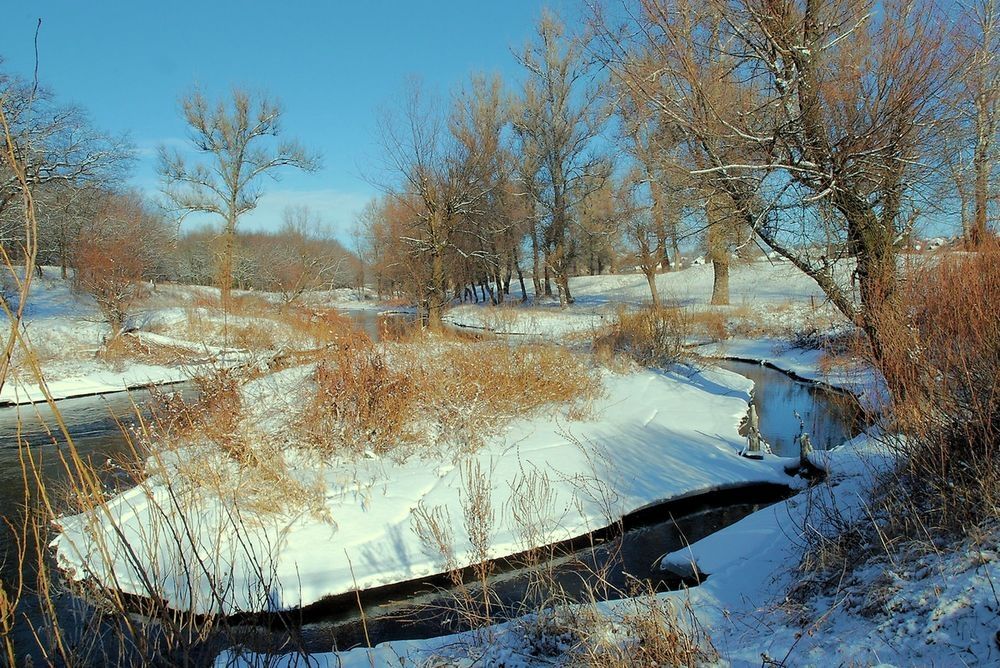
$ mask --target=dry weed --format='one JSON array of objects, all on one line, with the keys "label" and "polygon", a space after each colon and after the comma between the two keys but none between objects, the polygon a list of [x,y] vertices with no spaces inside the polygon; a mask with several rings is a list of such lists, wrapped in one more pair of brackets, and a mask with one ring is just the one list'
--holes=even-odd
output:
[{"label": "dry weed", "polygon": [[719,656],[708,635],[702,627],[688,601],[679,604],[673,599],[657,597],[653,591],[637,592],[624,602],[620,618],[615,626],[616,634],[608,634],[600,623],[590,631],[580,651],[582,664],[596,668],[644,668],[648,666],[701,666],[717,663]]},{"label": "dry weed", "polygon": [[[876,354],[867,355],[886,380],[893,399],[886,419],[891,421],[890,428],[908,435],[906,450],[900,453],[904,464],[882,488],[888,508],[903,500],[917,518],[941,531],[963,534],[1000,515],[1000,312],[1000,241],[991,240],[975,253],[939,257],[927,265],[910,270],[895,302],[882,310],[882,332]],[[908,513],[890,513],[899,530],[913,536],[919,527],[906,528]]]},{"label": "dry weed", "polygon": [[332,349],[316,369],[317,393],[308,407],[303,422],[308,441],[318,450],[330,454],[344,447],[348,452],[405,453],[400,447],[423,440],[470,451],[480,446],[487,435],[511,419],[530,415],[548,406],[572,405],[575,418],[583,415],[581,404],[595,395],[599,382],[585,358],[555,346],[530,345],[512,346],[494,341],[458,342],[434,335],[421,337],[408,343],[375,345],[361,333],[350,340]]},{"label": "dry weed", "polygon": [[647,307],[634,312],[619,311],[616,322],[594,336],[593,348],[598,359],[612,361],[621,355],[643,366],[666,366],[680,359],[684,343],[691,331],[690,317],[679,307]]},{"label": "dry weed", "polygon": [[415,439],[416,435],[412,428],[420,408],[421,393],[417,382],[404,370],[391,368],[383,352],[362,333],[356,333],[352,339],[335,348],[318,366],[315,375],[317,392],[305,411],[303,424],[310,445],[321,453],[332,454],[342,447],[353,453],[362,453],[368,450],[381,454]]},{"label": "dry weed", "polygon": [[125,364],[138,362],[164,366],[171,366],[189,362],[194,358],[191,350],[185,348],[149,342],[138,335],[130,333],[123,333],[105,341],[95,354],[97,358],[108,363],[117,369],[121,369]]},{"label": "dry weed", "polygon": [[736,317],[722,310],[705,310],[701,311],[690,312],[687,316],[692,333],[702,335],[713,341],[723,341],[730,337],[728,324],[730,317]]}]

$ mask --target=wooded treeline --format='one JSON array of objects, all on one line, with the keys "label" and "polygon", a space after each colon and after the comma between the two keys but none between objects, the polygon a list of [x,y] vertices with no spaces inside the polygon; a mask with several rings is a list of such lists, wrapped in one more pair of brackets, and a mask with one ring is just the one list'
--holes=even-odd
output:
[{"label": "wooded treeline", "polygon": [[571,35],[552,13],[541,17],[534,39],[515,55],[524,73],[517,84],[478,74],[446,100],[433,99],[416,81],[408,83],[404,103],[384,114],[379,125],[384,163],[376,181],[384,192],[358,219],[356,250],[379,294],[404,296],[421,302],[433,323],[451,300],[521,300],[523,283],[566,304],[573,301],[568,276],[625,269],[645,272],[656,302],[655,273],[678,266],[681,248],[694,249],[715,265],[715,303],[728,303],[729,262],[762,251],[785,257],[818,283],[834,305],[873,337],[878,335],[878,306],[891,298],[898,279],[897,257],[918,230],[952,231],[974,250],[997,221],[996,156],[1000,48],[995,0],[974,0],[945,8],[927,0],[641,0],[588,6],[586,26]]}]

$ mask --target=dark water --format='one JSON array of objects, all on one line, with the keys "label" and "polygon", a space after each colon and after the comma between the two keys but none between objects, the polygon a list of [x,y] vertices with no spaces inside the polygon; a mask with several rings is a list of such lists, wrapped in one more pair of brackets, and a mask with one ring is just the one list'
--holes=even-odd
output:
[{"label": "dark water", "polygon": [[[0,408],[0,521],[0,578],[8,589],[22,577],[26,587],[19,609],[18,621],[13,632],[16,647],[23,650],[25,662],[30,655],[37,664],[41,658],[31,630],[43,625],[42,613],[33,592],[36,588],[37,564],[34,555],[35,543],[30,535],[21,539],[29,556],[20,574],[18,538],[28,508],[38,503],[35,479],[32,470],[43,480],[54,504],[59,507],[62,486],[72,466],[64,435],[57,430],[54,412],[46,403]],[[102,473],[102,479],[109,485],[130,484],[121,474],[119,464],[134,460],[134,454],[121,428],[130,429],[140,415],[147,415],[152,394],[144,389],[129,392],[62,400],[56,404],[80,457],[88,466]],[[73,627],[86,612],[86,603],[65,595],[58,598],[58,614]],[[162,392],[180,392],[182,396],[191,397],[196,393],[192,387],[185,385],[162,388]]]},{"label": "dark water", "polygon": [[804,431],[808,434],[814,449],[829,449],[841,444],[859,433],[864,414],[853,396],[810,383],[800,382],[779,371],[760,364],[726,360],[712,360],[713,364],[748,377],[754,382],[753,401],[758,413],[761,434],[776,455],[796,458],[799,454],[798,436]]},{"label": "dark water", "polygon": [[[488,582],[491,620],[497,622],[514,618],[552,603],[555,594],[563,602],[586,602],[592,600],[612,600],[648,592],[672,590],[686,583],[657,567],[663,554],[679,549],[791,494],[789,489],[774,485],[754,485],[666,504],[625,518],[622,525],[545,550],[541,562],[521,556],[497,561]],[[296,630],[267,632],[258,627],[256,635],[243,641],[249,649],[284,645],[311,652],[329,651],[332,647],[343,649],[396,640],[424,638],[469,630],[467,618],[458,612],[456,588],[439,578],[361,592],[360,599],[366,622],[362,624],[357,598],[352,594],[336,597],[295,613],[290,621]],[[465,574],[472,598],[482,600],[482,591],[469,572]]]}]

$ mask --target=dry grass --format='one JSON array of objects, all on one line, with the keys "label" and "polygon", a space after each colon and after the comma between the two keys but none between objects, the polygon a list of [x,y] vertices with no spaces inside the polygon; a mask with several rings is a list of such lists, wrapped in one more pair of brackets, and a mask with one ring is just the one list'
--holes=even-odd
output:
[{"label": "dry grass", "polygon": [[139,362],[156,365],[170,366],[192,362],[195,356],[189,348],[161,344],[143,340],[141,336],[129,333],[123,333],[108,340],[100,347],[96,353],[97,358],[111,365],[116,369],[120,369],[127,363]]},{"label": "dry grass", "polygon": [[253,352],[284,350],[308,350],[326,347],[350,336],[352,325],[350,320],[333,309],[315,309],[296,304],[276,305],[260,298],[241,297],[226,316],[218,306],[208,307],[197,302],[184,306],[184,319],[175,326],[161,329],[161,333],[189,341],[217,346],[229,346]]},{"label": "dry grass", "polygon": [[681,357],[684,343],[691,331],[690,316],[678,307],[647,307],[633,312],[619,310],[615,323],[596,334],[593,340],[593,349],[596,357],[613,368],[618,366],[621,357],[644,366],[666,366],[676,361]]},{"label": "dry grass", "polygon": [[595,668],[643,668],[649,666],[700,666],[716,664],[720,656],[687,601],[679,603],[675,600],[657,597],[654,592],[647,590],[634,593],[622,606],[619,619],[612,630],[618,633],[607,633],[599,622],[590,633],[591,641],[584,641],[581,664]]},{"label": "dry grass", "polygon": [[140,447],[151,455],[141,471],[136,472],[137,478],[159,473],[170,478],[180,487],[224,499],[239,499],[241,510],[266,515],[301,509],[320,510],[322,495],[318,477],[292,472],[286,463],[281,440],[262,433],[248,416],[241,387],[255,375],[227,369],[217,369],[212,373],[195,378],[200,393],[194,401],[185,401],[178,395],[160,393],[154,403],[151,417],[137,436]]},{"label": "dry grass", "polygon": [[[888,508],[904,500],[923,522],[929,521],[937,530],[962,533],[1000,515],[1000,310],[1000,242],[993,240],[975,254],[954,254],[908,272],[895,308],[883,309],[881,352],[868,358],[884,375],[893,397],[888,417],[892,428],[908,435],[908,449],[902,453],[903,465],[883,488]],[[914,533],[915,528],[907,527],[906,513],[892,513],[904,533]]]},{"label": "dry grass", "polygon": [[[626,592],[612,584],[609,571],[616,559],[596,568],[577,561],[581,578],[589,584],[580,601],[566,592],[554,570],[560,554],[552,547],[539,547],[556,529],[551,484],[546,474],[530,470],[512,486],[511,514],[526,551],[520,558],[531,579],[521,603],[504,605],[492,589],[493,562],[488,561],[496,517],[489,500],[491,496],[488,473],[471,464],[463,470],[462,512],[474,564],[467,579],[456,563],[454,523],[445,508],[418,508],[414,513],[413,529],[427,550],[440,556],[451,578],[450,605],[445,606],[448,616],[457,615],[464,628],[477,629],[471,644],[452,647],[447,656],[434,658],[431,665],[443,665],[461,655],[490,666],[498,657],[489,650],[498,640],[496,633],[515,633],[517,638],[504,640],[502,644],[525,656],[528,663],[616,668],[711,665],[720,658],[687,599],[660,597],[648,583],[638,581]],[[505,619],[516,620],[504,630],[489,626]],[[598,600],[622,599],[612,606],[602,607]],[[614,542],[601,544],[603,550],[614,550]]]},{"label": "dry grass", "polygon": [[713,341],[722,341],[730,338],[729,327],[729,321],[733,314],[720,310],[703,310],[688,312],[687,317],[692,333],[702,335]]},{"label": "dry grass", "polygon": [[494,341],[456,341],[437,336],[414,338],[409,343],[375,345],[362,334],[356,334],[351,340],[336,347],[320,362],[316,372],[317,393],[307,407],[303,422],[308,441],[318,450],[329,453],[340,451],[386,453],[403,446],[429,441],[469,451],[479,446],[488,434],[509,419],[530,415],[548,406],[569,405],[579,417],[581,404],[595,395],[599,382],[585,358],[555,346],[527,345],[513,346]]},{"label": "dry grass", "polygon": [[901,563],[915,560],[924,554],[945,551],[993,532],[1000,513],[1000,314],[1000,246],[993,242],[978,253],[933,258],[924,265],[909,268],[892,304],[884,305],[880,316],[881,336],[877,354],[871,344],[855,338],[854,351],[882,373],[890,390],[890,403],[878,417],[887,451],[895,457],[895,466],[876,472],[863,517],[847,517],[838,508],[835,496],[827,486],[817,486],[809,496],[807,540],[799,569],[803,576],[790,595],[792,603],[806,605],[817,592],[836,593],[850,585],[854,570],[872,561],[893,564],[893,570],[909,568]]},{"label": "dry grass", "polygon": [[332,350],[318,366],[315,373],[317,393],[305,409],[303,425],[308,441],[314,449],[330,455],[343,447],[358,454],[368,449],[382,454],[401,444],[412,442],[418,435],[413,428],[420,411],[418,385],[405,369],[392,368],[381,350],[366,336],[358,332],[353,338]]}]

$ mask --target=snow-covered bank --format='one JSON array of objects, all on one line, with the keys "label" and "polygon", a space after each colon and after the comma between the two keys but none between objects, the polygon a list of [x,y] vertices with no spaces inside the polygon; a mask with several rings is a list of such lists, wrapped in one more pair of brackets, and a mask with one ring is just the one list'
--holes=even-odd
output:
[{"label": "snow-covered bank", "polygon": [[[824,329],[843,322],[843,318],[827,301],[815,282],[787,262],[760,261],[732,266],[730,282],[730,306],[710,306],[714,271],[709,265],[693,266],[679,271],[660,273],[656,278],[659,294],[664,303],[679,305],[693,311],[714,313],[747,327],[772,331],[789,332],[808,326]],[[650,302],[650,292],[644,275],[637,272],[605,275],[571,277],[569,286],[576,302],[565,308],[560,308],[557,300],[542,298],[526,308],[515,301],[499,308],[469,304],[455,306],[446,313],[445,320],[455,326],[489,330],[505,334],[534,336],[548,339],[592,335],[595,330],[614,320],[616,309],[636,307]]]},{"label": "snow-covered bank", "polygon": [[[770,457],[759,463],[737,456],[744,443],[736,428],[746,409],[751,384],[745,378],[722,370],[679,368],[669,372],[642,371],[622,376],[603,371],[604,392],[595,402],[589,419],[555,420],[551,415],[515,421],[474,454],[414,457],[402,462],[377,458],[340,462],[302,471],[325,489],[322,505],[293,515],[255,514],[240,507],[236,500],[195,493],[180,498],[157,476],[108,502],[106,509],[64,519],[55,543],[60,563],[78,578],[90,577],[140,595],[150,594],[144,584],[151,572],[159,595],[175,606],[203,611],[278,610],[307,605],[330,595],[418,578],[476,561],[462,518],[471,470],[478,466],[488,481],[494,518],[488,556],[495,558],[580,535],[608,525],[625,514],[660,501],[728,486],[759,482],[789,483],[781,459]],[[414,530],[414,509],[441,512],[451,530],[454,553],[451,562],[421,542]],[[516,518],[511,499],[536,504],[537,527],[524,527]],[[549,489],[544,499],[523,498],[531,484]],[[129,555],[141,554],[140,567]],[[284,379],[301,385],[301,377]]]},{"label": "snow-covered bank", "polygon": [[784,340],[765,338],[761,339],[734,339],[697,346],[692,350],[702,356],[765,364],[800,379],[821,384],[853,394],[865,410],[876,411],[885,406],[888,398],[884,380],[869,366],[858,360],[837,360],[835,364],[829,362],[827,353],[823,350],[798,348]]},{"label": "snow-covered bank", "polygon": [[[122,371],[100,370],[96,369],[79,376],[72,376],[45,383],[49,393],[54,400],[114,393],[155,385],[168,385],[190,380],[192,371],[181,367],[168,367],[140,364],[132,364]],[[0,407],[34,403],[46,401],[45,393],[35,384],[8,382],[0,392]]]},{"label": "snow-covered bank", "polygon": [[[917,559],[896,559],[891,552],[849,575],[836,594],[790,599],[788,592],[810,575],[797,570],[810,531],[830,531],[831,512],[844,521],[866,517],[865,498],[875,473],[893,461],[882,436],[864,434],[832,452],[819,453],[819,462],[830,472],[829,483],[807,490],[752,515],[664,558],[664,563],[685,566],[694,563],[708,576],[698,587],[656,595],[659,603],[693,611],[718,654],[718,665],[749,667],[771,662],[781,665],[995,665],[1000,659],[1000,649],[995,640],[998,601],[994,584],[1000,563],[996,533],[943,552],[930,551]],[[374,648],[308,655],[308,665],[317,667],[360,668],[427,665],[524,667],[577,665],[573,654],[539,654],[536,616],[531,615],[485,629],[431,639],[388,642]],[[262,656],[233,649],[217,657],[217,666],[299,666],[303,655]],[[616,620],[652,604],[650,600],[625,600],[597,603],[595,611],[608,620]],[[572,653],[572,641],[564,649]]]}]

